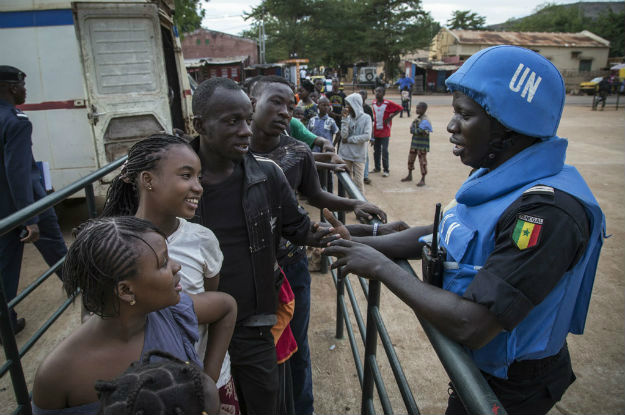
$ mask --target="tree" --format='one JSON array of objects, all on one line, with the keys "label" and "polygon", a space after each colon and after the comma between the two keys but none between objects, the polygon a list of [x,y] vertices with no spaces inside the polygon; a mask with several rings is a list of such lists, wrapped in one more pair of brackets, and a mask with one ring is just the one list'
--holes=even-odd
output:
[{"label": "tree", "polygon": [[478,30],[483,29],[486,21],[486,18],[477,14],[476,12],[471,12],[471,10],[456,10],[452,12],[452,17],[447,21],[447,25],[449,29],[471,30]]},{"label": "tree", "polygon": [[174,3],[175,7],[175,11],[173,19],[176,26],[182,39],[184,37],[184,33],[188,33],[200,28],[203,17],[204,18],[206,11],[201,6],[202,1],[207,2],[210,0],[175,0]]},{"label": "tree", "polygon": [[365,0],[360,2],[362,6],[359,23],[364,29],[362,56],[369,56],[371,61],[385,61],[385,69],[388,79],[392,79],[397,74],[400,55],[428,45],[433,37],[440,30],[440,25],[433,20],[429,13],[424,11],[421,7],[420,0],[401,1],[397,0]]},{"label": "tree", "polygon": [[510,20],[504,24],[503,29],[513,31],[554,32],[562,32],[575,33],[588,30],[610,41],[610,56],[625,56],[624,44],[625,32],[625,11],[615,12],[610,8],[606,8],[597,18],[593,19],[585,15],[582,3],[566,5],[557,5],[550,2],[538,7],[534,14],[518,20]]},{"label": "tree", "polygon": [[[421,7],[420,0],[405,1],[388,0],[265,0],[248,14],[245,18],[264,22],[267,37],[266,46],[267,61],[285,60],[295,53],[298,57],[309,58],[311,66],[351,67],[357,60],[380,61],[385,62],[387,75],[392,76],[396,70],[400,55],[408,51],[427,46],[440,27]],[[243,35],[256,38],[258,31],[254,28]]]},{"label": "tree", "polygon": [[572,33],[579,32],[587,28],[590,23],[590,19],[584,16],[582,9],[575,5],[570,5],[578,7],[563,7],[554,3],[545,3],[537,8],[534,14],[512,22],[506,30],[537,32],[565,32]]},{"label": "tree", "polygon": [[590,31],[610,41],[610,57],[620,57],[625,56],[625,47],[624,43],[625,37],[625,26],[623,23],[625,20],[625,11],[615,13],[610,9],[608,9],[600,14],[596,21],[591,25]]}]

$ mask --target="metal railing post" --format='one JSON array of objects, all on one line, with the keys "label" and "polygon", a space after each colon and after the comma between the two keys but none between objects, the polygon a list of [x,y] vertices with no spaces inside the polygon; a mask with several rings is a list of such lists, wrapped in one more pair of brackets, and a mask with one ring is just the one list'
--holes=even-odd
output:
[{"label": "metal railing post", "polygon": [[[340,179],[338,182],[338,196],[343,197],[347,196],[346,195],[345,187],[344,186]],[[338,219],[343,223],[345,223],[345,212],[343,211],[339,211],[338,214]]]},{"label": "metal railing post", "polygon": [[92,182],[86,186],[85,187],[84,191],[85,191],[86,200],[88,215],[89,218],[96,218],[97,216],[97,211],[93,186]]},{"label": "metal railing post", "polygon": [[31,415],[30,399],[28,389],[25,378],[15,337],[12,329],[10,312],[8,308],[4,291],[4,285],[0,281],[0,333],[7,361],[10,365],[9,370],[15,396],[21,414],[26,415]]},{"label": "metal railing post", "polygon": [[[345,278],[337,278],[337,293],[336,302],[337,308],[336,329],[335,338],[340,339],[344,339],[344,319],[348,317],[344,315],[342,305],[341,307],[341,302],[344,301],[345,282]],[[341,270],[337,269],[337,276],[340,276],[340,271]],[[324,261],[327,261],[327,258],[323,258]]]},{"label": "metal railing post", "polygon": [[[320,182],[322,189],[327,191],[327,187],[329,172],[327,169],[318,169]],[[319,271],[324,274],[328,272],[328,264],[327,257],[321,255],[320,262],[320,267]],[[323,211],[324,210],[320,209],[320,221],[325,223],[325,219],[323,215]]]},{"label": "metal railing post", "polygon": [[370,414],[372,406],[374,381],[372,363],[375,359],[377,351],[377,345],[378,335],[374,315],[374,309],[379,307],[381,282],[377,281],[371,280],[369,284],[369,288],[367,308],[366,338],[364,360],[364,374],[362,390],[361,410],[361,414]]}]

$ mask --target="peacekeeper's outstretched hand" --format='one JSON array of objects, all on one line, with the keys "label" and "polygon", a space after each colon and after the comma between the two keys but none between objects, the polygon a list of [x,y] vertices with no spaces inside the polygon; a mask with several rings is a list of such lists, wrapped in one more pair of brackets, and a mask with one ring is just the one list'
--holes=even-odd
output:
[{"label": "peacekeeper's outstretched hand", "polygon": [[311,222],[310,228],[307,236],[306,245],[320,247],[324,247],[329,246],[329,243],[335,240],[340,238],[340,235],[336,233],[335,229],[328,224],[324,223],[315,222]]},{"label": "peacekeeper's outstretched hand", "polygon": [[329,247],[323,249],[322,254],[335,257],[338,259],[332,264],[331,268],[335,269],[339,267],[344,267],[342,270],[342,277],[348,273],[352,273],[367,278],[377,279],[380,270],[394,263],[383,254],[371,247],[354,241],[340,239],[331,242]]}]

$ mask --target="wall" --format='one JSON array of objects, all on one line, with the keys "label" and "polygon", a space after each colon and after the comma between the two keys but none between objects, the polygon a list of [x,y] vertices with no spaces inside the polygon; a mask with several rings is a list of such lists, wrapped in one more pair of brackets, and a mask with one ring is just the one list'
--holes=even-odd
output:
[{"label": "wall", "polygon": [[253,40],[227,34],[220,32],[201,29],[186,34],[182,43],[183,54],[186,59],[211,57],[214,58],[221,58],[237,56],[249,56],[249,65],[258,64],[258,57],[257,42]]}]

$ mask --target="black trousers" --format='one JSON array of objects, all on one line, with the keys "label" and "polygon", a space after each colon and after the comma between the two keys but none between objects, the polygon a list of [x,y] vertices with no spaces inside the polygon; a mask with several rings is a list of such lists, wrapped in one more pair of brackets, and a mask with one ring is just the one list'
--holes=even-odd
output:
[{"label": "black trousers", "polygon": [[[576,379],[572,369],[568,348],[566,344],[556,355],[543,359],[537,360],[516,362],[511,365],[508,372],[508,379],[502,379],[483,372],[482,373],[509,415],[521,415],[530,414],[535,415],[546,414],[561,398],[566,390]],[[458,395],[451,385],[446,415],[463,415],[467,413]]]},{"label": "black trousers", "polygon": [[231,360],[231,370],[237,393],[242,414],[274,414],[278,413],[279,375],[276,357],[276,351],[270,326],[254,327],[236,326],[231,341],[229,349]]},{"label": "black trousers", "polygon": [[[17,295],[23,255],[24,243],[20,242],[19,233],[21,229],[17,228],[0,237],[0,272],[7,302],[11,301]],[[39,220],[38,225],[40,233],[39,240],[34,244],[41,254],[48,265],[51,266],[57,262],[67,253],[67,249],[54,209],[50,208],[39,215]],[[15,310],[10,310],[11,321],[14,326],[16,322],[17,316]],[[62,280],[62,272],[60,268],[57,272],[57,276]]]}]

